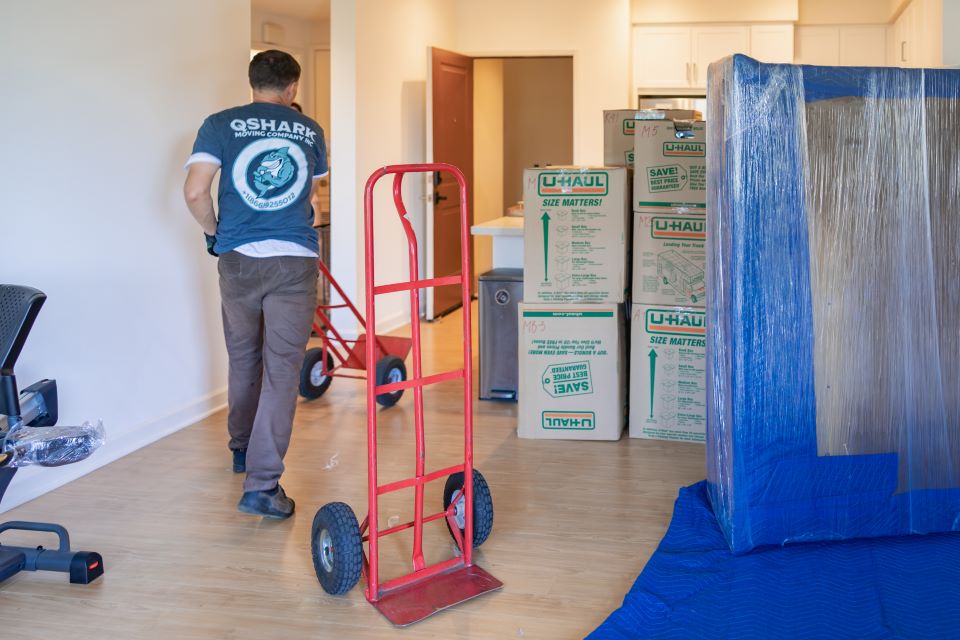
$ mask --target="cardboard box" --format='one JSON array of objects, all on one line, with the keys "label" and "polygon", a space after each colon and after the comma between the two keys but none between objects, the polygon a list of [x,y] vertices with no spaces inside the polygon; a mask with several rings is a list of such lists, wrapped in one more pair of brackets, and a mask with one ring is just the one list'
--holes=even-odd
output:
[{"label": "cardboard box", "polygon": [[631,226],[629,204],[629,174],[626,168],[551,167],[540,169],[526,169],[524,173],[524,198],[526,211],[524,225],[524,301],[534,303],[619,303],[625,301],[629,283],[629,259]]},{"label": "cardboard box", "polygon": [[626,399],[625,378],[625,326],[623,305],[614,304],[559,306],[521,303],[519,307],[519,359],[520,379],[518,421],[518,436],[524,438],[595,440],[618,440],[624,428]]},{"label": "cardboard box", "polygon": [[634,137],[637,130],[643,131],[651,126],[655,127],[665,120],[682,120],[703,119],[699,112],[691,110],[666,110],[662,109],[634,110],[604,110],[604,166],[626,166],[630,168],[634,168]]},{"label": "cardboard box", "polygon": [[705,373],[705,313],[703,309],[634,304],[631,311],[630,406],[629,437],[704,442],[706,417]]},{"label": "cardboard box", "polygon": [[655,209],[682,212],[704,210],[706,201],[706,125],[702,122],[694,122],[689,128],[683,123],[678,124],[672,120],[654,124],[644,123],[643,129],[635,131],[635,167],[633,191],[633,210]]},{"label": "cardboard box", "polygon": [[632,300],[639,303],[672,306],[685,306],[704,307],[705,287],[705,256],[706,220],[704,215],[684,215],[668,213],[652,214],[645,212],[634,212],[633,251]]}]

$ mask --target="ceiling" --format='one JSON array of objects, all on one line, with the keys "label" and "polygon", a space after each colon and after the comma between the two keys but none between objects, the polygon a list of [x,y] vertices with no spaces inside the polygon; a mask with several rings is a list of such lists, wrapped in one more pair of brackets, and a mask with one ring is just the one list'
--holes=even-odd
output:
[{"label": "ceiling", "polygon": [[329,20],[330,14],[330,0],[252,0],[251,5],[254,10],[311,20]]}]

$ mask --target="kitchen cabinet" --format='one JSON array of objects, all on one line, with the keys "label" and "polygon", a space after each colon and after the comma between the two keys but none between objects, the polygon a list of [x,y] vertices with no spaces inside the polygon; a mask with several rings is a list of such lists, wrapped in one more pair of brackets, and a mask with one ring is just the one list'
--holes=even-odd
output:
[{"label": "kitchen cabinet", "polygon": [[836,66],[885,66],[887,26],[880,24],[876,25],[841,25],[803,26],[797,27],[796,50],[795,58],[798,64],[806,64]]},{"label": "kitchen cabinet", "polygon": [[890,47],[888,55],[888,63],[894,66],[909,67],[940,67],[943,63],[943,0],[911,0],[890,29]]},{"label": "kitchen cabinet", "polygon": [[793,62],[793,25],[772,23],[760,25],[742,24],[661,25],[652,26],[635,25],[633,31],[633,75],[634,87],[643,91],[669,90],[679,93],[703,93],[706,87],[709,64],[724,57],[737,53],[747,54],[766,62]]},{"label": "kitchen cabinet", "polygon": [[750,56],[765,63],[794,63],[794,27],[789,24],[756,24],[750,26]]}]

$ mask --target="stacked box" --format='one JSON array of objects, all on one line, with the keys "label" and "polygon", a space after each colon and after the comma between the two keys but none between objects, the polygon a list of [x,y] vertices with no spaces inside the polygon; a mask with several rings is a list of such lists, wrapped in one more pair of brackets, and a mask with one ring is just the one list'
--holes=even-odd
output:
[{"label": "stacked box", "polygon": [[524,173],[524,301],[534,303],[621,303],[625,301],[629,282],[628,255],[630,248],[629,176],[627,169],[620,167],[551,167],[542,169],[526,169]]},{"label": "stacked box", "polygon": [[708,481],[713,509],[734,553],[769,544],[960,530],[960,260],[960,196],[956,173],[960,162],[960,70],[845,68],[762,64],[739,55],[710,66],[710,104],[707,287],[711,303],[707,312]]},{"label": "stacked box", "polygon": [[551,167],[524,171],[525,224],[524,229],[524,302],[521,306],[519,351],[520,377],[518,436],[529,438],[613,440],[620,438],[626,419],[624,305],[629,293],[630,209],[630,175],[625,167]]},{"label": "stacked box", "polygon": [[652,131],[656,131],[663,125],[665,120],[696,120],[701,119],[699,112],[692,110],[677,110],[650,109],[646,110],[604,110],[604,166],[619,166],[634,167],[634,141],[637,134],[644,135]]},{"label": "stacked box", "polygon": [[705,313],[703,309],[685,308],[634,303],[632,307],[630,379],[630,437],[703,442],[706,411],[705,392]]},{"label": "stacked box", "polygon": [[520,348],[519,352],[520,380],[518,422],[518,436],[524,438],[574,439],[585,440],[618,440],[623,430],[625,401],[624,380],[624,338],[623,305],[615,304],[577,305],[546,305],[521,303],[520,308]]},{"label": "stacked box", "polygon": [[635,166],[633,197],[633,250],[631,336],[630,437],[704,442],[705,436],[705,387],[703,322],[706,290],[705,271],[706,237],[706,131],[704,122],[663,121],[654,129],[639,131],[635,137]]}]

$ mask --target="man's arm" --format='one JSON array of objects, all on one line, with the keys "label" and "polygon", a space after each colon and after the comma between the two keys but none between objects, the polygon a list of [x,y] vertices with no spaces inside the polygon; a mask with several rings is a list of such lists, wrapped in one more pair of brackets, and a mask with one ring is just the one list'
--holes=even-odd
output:
[{"label": "man's arm", "polygon": [[184,187],[184,195],[186,203],[191,213],[206,234],[212,236],[216,235],[217,223],[216,215],[210,190],[215,176],[220,167],[216,164],[203,162],[197,162],[190,165]]}]

